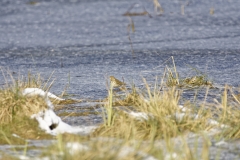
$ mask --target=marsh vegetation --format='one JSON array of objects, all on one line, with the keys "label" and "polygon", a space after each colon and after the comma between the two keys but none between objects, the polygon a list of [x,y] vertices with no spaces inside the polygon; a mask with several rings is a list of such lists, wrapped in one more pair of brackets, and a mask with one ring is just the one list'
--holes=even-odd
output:
[{"label": "marsh vegetation", "polygon": [[[235,140],[240,138],[239,124],[240,114],[239,106],[240,104],[238,96],[229,85],[222,88],[221,96],[211,102],[206,100],[208,94],[212,89],[216,89],[213,82],[207,79],[207,76],[199,72],[189,77],[182,77],[178,72],[172,56],[172,65],[167,65],[161,77],[156,76],[156,84],[149,84],[143,77],[144,87],[138,88],[134,84],[128,85],[125,81],[125,87],[119,87],[109,82],[108,95],[102,102],[102,111],[103,123],[90,134],[86,136],[67,134],[60,134],[55,137],[48,135],[39,129],[37,121],[29,117],[34,114],[47,107],[45,101],[40,97],[26,97],[21,95],[20,92],[23,88],[30,87],[36,87],[48,90],[51,85],[42,82],[40,75],[35,76],[30,74],[25,78],[16,80],[12,78],[12,83],[7,82],[5,87],[0,90],[1,97],[0,102],[1,114],[0,118],[1,136],[0,143],[12,145],[20,144],[24,145],[29,139],[42,140],[51,139],[57,142],[42,150],[42,156],[47,156],[53,158],[58,157],[64,159],[78,159],[80,156],[86,159],[177,159],[208,159],[212,140],[217,141],[226,140]],[[204,100],[197,103],[182,97],[183,90],[189,91],[198,89],[199,88],[204,88],[206,92]],[[81,116],[88,114],[74,113],[61,113],[62,116]],[[63,108],[74,101],[67,101],[67,103],[61,103],[62,110]],[[56,106],[60,103],[55,101]],[[47,79],[47,83],[51,83]],[[215,155],[217,159],[218,153]]]},{"label": "marsh vegetation", "polygon": [[[42,97],[28,97],[21,95],[22,89],[30,87],[39,88],[49,92],[53,83],[39,75],[24,74],[22,78],[12,78],[11,74],[6,74],[12,82],[5,81],[5,86],[0,87],[0,144],[10,146],[11,151],[0,157],[4,159],[11,159],[25,158],[29,150],[41,150],[33,155],[52,159],[114,159],[204,159],[220,159],[222,152],[221,147],[215,147],[228,142],[234,142],[239,140],[240,132],[239,120],[240,116],[239,108],[240,100],[236,87],[216,85],[215,81],[209,78],[207,74],[200,71],[193,66],[189,66],[190,72],[185,74],[178,72],[178,68],[173,61],[159,73],[152,72],[154,75],[150,82],[142,76],[142,84],[125,81],[126,86],[122,88],[115,87],[110,82],[101,94],[107,93],[105,99],[96,100],[80,100],[68,99],[60,102],[52,99],[56,113],[63,118],[72,118],[93,115],[102,115],[102,122],[95,131],[88,135],[60,134],[52,136],[39,129],[38,122],[30,117],[48,106]],[[138,74],[141,70],[162,64],[162,60],[170,55],[174,55],[181,59],[181,68],[183,63],[188,62],[192,65],[197,62],[199,67],[209,64],[214,71],[216,77],[224,81],[239,82],[234,74],[238,73],[239,52],[237,20],[239,15],[235,4],[222,10],[221,6],[231,2],[225,2],[218,6],[210,6],[208,2],[198,2],[194,5],[181,1],[175,1],[173,7],[165,2],[161,6],[158,0],[153,0],[154,6],[147,5],[146,10],[143,6],[141,12],[135,12],[130,9],[124,12],[131,4],[127,1],[107,1],[107,3],[94,5],[85,3],[62,6],[54,2],[28,2],[28,6],[16,4],[16,11],[9,13],[7,7],[0,12],[13,18],[12,19],[4,18],[1,23],[5,30],[2,34],[2,49],[1,66],[13,65],[25,71],[31,67],[35,70],[49,73],[54,67],[58,72],[58,76],[62,78],[66,73],[75,72],[72,76],[76,76],[74,90],[83,89],[82,92],[73,92],[81,97],[84,92],[89,93],[93,96],[96,92],[86,92],[86,88],[92,91],[98,88],[100,83],[95,83],[103,77],[103,73],[110,73],[116,77],[127,76],[136,76],[136,74],[119,74],[120,68],[122,73],[131,72],[136,65],[140,68],[133,70]],[[81,112],[77,104],[87,102],[94,102],[97,106],[90,106],[87,111]],[[39,147],[29,143],[35,140],[42,142],[43,146]],[[64,90],[61,95],[68,98],[72,96]],[[94,14],[95,26],[89,26]],[[125,22],[123,16],[128,16],[129,21]],[[58,92],[60,87],[63,83],[57,83]],[[117,15],[115,6],[120,7]],[[22,45],[31,48],[21,49]],[[53,144],[45,143],[46,141],[53,141]],[[132,51],[132,57],[130,56],[128,49]],[[154,13],[150,12],[150,8],[154,9]],[[228,77],[230,71],[234,75]],[[189,92],[193,97],[185,95]],[[154,17],[161,15],[161,19]],[[19,26],[23,26],[20,33]],[[126,69],[119,67],[126,65]],[[221,50],[230,47],[227,51]],[[85,81],[94,81],[89,84]],[[37,16],[40,20],[35,22]],[[212,47],[216,50],[208,50]],[[101,108],[101,112],[95,110]],[[202,9],[207,11],[203,14]],[[25,20],[27,16],[27,26]],[[235,155],[239,155],[238,150]]]}]

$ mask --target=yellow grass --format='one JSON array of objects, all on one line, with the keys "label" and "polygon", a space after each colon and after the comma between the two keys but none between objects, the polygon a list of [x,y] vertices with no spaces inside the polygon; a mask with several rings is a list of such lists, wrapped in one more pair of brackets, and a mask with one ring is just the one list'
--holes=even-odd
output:
[{"label": "yellow grass", "polygon": [[[39,75],[37,76],[32,76],[30,73],[27,78],[20,78],[16,80],[12,78],[12,82],[6,82],[6,85],[2,88],[0,88],[0,131],[1,136],[0,141],[1,144],[9,144],[9,142],[16,144],[25,143],[24,139],[44,139],[53,138],[41,131],[36,120],[30,118],[30,116],[39,112],[48,107],[47,106],[43,98],[37,96],[35,97],[26,97],[22,96],[21,92],[24,88],[31,87],[35,87],[40,88],[44,87]],[[17,138],[13,136],[14,133],[22,138]]]},{"label": "yellow grass", "polygon": [[[156,84],[154,88],[149,87],[150,85],[143,79],[145,85],[145,89],[139,89],[133,86],[130,90],[126,90],[125,96],[120,96],[113,90],[113,86],[109,87],[107,102],[104,106],[103,118],[105,122],[91,134],[87,136],[72,135],[66,134],[62,135],[58,135],[56,145],[50,147],[44,155],[60,157],[63,159],[78,159],[80,155],[82,159],[141,159],[149,155],[159,159],[166,159],[166,156],[173,157],[178,154],[178,159],[199,159],[198,155],[203,159],[208,159],[209,155],[209,148],[211,145],[209,138],[240,139],[240,114],[239,107],[240,103],[237,95],[235,95],[230,86],[226,86],[219,101],[211,104],[204,102],[197,104],[189,102],[184,104],[185,112],[179,106],[179,102],[182,97],[180,87],[173,85],[168,85],[169,78],[165,78],[165,82],[160,85]],[[40,81],[29,79],[23,83],[18,81],[18,85],[10,86],[6,88],[0,89],[0,127],[1,133],[0,144],[25,144],[24,140],[12,136],[13,133],[25,138],[32,139],[41,139],[54,138],[45,134],[39,130],[37,122],[29,119],[29,115],[33,114],[46,107],[44,100],[40,97],[34,98],[28,98],[21,96],[20,92],[23,87],[29,87],[33,86],[43,88],[44,86]],[[197,143],[195,148],[189,146],[187,138],[189,134],[194,134],[202,140],[201,144]],[[69,142],[81,144],[88,148],[75,151],[67,146]],[[181,84],[182,80],[178,74],[176,68],[168,71],[176,80],[176,84]],[[227,126],[222,128],[218,125],[208,124],[210,119],[214,120]],[[131,112],[138,113],[144,113],[144,117],[135,117],[131,116]],[[122,153],[125,148],[131,148],[132,151],[122,157]],[[217,129],[220,131],[212,136],[208,135],[212,129]],[[138,154],[140,153],[146,153],[146,155]],[[185,114],[180,118],[178,116]],[[181,78],[185,80],[189,78]]]},{"label": "yellow grass", "polygon": [[[146,83],[147,96],[141,93],[138,93],[138,96],[135,96],[131,99],[136,99],[131,104],[135,111],[134,112],[146,113],[148,115],[148,119],[139,120],[135,118],[130,116],[126,111],[117,109],[115,112],[115,118],[113,124],[115,125],[103,125],[98,128],[93,134],[94,135],[119,137],[127,139],[149,139],[151,140],[164,138],[169,137],[174,137],[183,134],[187,132],[196,132],[202,130],[208,130],[212,127],[207,125],[206,120],[212,116],[211,113],[201,107],[195,110],[187,112],[180,122],[176,117],[176,114],[181,114],[181,111],[178,105],[180,94],[175,88],[170,88],[169,90],[152,92]],[[194,119],[193,114],[195,114],[202,118],[198,119]],[[108,109],[106,114],[109,114]],[[190,107],[191,106],[185,106]],[[128,110],[128,108],[125,109]]]}]

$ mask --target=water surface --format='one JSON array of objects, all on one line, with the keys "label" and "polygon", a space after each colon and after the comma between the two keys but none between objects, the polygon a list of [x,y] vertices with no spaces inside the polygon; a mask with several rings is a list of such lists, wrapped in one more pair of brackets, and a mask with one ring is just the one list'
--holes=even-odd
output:
[{"label": "water surface", "polygon": [[[155,82],[156,76],[161,77],[164,71],[164,67],[171,64],[171,61],[166,62],[173,55],[179,75],[183,77],[195,74],[193,67],[207,75],[214,84],[221,85],[228,84],[238,88],[240,74],[239,61],[240,45],[240,14],[239,10],[240,2],[231,0],[205,1],[192,0],[186,8],[183,16],[180,9],[182,1],[160,1],[165,12],[161,17],[155,14],[151,1],[141,0],[115,1],[93,0],[89,1],[83,0],[62,0],[58,2],[51,0],[39,0],[36,5],[29,4],[27,0],[5,0],[0,2],[0,65],[3,70],[9,70],[14,77],[21,75],[26,78],[28,72],[35,74],[40,73],[44,79],[48,79],[52,73],[55,81],[50,91],[59,95],[68,85],[67,92],[75,98],[97,100],[105,98],[107,94],[106,85],[109,76],[113,75],[119,79],[124,79],[128,84],[135,83],[139,88],[143,86],[142,77],[146,78],[149,83]],[[101,116],[97,115],[67,118],[65,120],[72,125],[93,124],[101,123]],[[135,3],[139,3],[133,8],[132,12],[142,12],[144,7],[153,17],[141,16],[131,17],[135,27],[135,33],[128,32],[129,18],[122,15]],[[7,81],[0,74],[0,84],[4,85]],[[87,105],[85,104],[76,104],[76,110]],[[134,52],[134,58],[132,52],[129,37],[130,35]],[[210,8],[214,8],[214,14],[210,15]]]}]

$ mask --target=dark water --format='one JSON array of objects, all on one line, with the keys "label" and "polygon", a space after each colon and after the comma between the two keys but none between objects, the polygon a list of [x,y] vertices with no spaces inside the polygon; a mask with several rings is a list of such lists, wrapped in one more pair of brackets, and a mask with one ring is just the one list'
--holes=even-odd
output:
[{"label": "dark water", "polygon": [[[92,99],[97,100],[107,96],[106,83],[109,76],[113,75],[120,79],[124,78],[125,82],[130,84],[134,82],[139,87],[143,86],[142,76],[150,83],[155,82],[155,76],[162,77],[165,65],[172,65],[171,61],[166,62],[173,55],[179,75],[183,77],[195,74],[192,67],[204,73],[217,85],[229,84],[238,87],[240,75],[239,63],[240,59],[240,14],[239,9],[240,1],[229,0],[207,1],[192,0],[185,8],[185,15],[181,15],[181,5],[186,2],[176,0],[170,1],[160,1],[164,11],[163,16],[157,16],[154,12],[153,3],[149,0],[130,0],[124,1],[96,0],[63,0],[59,1],[47,0],[39,0],[36,5],[29,4],[27,0],[2,0],[0,4],[0,65],[3,70],[10,70],[14,77],[18,77],[18,74],[26,77],[28,72],[40,73],[45,80],[54,72],[52,77],[55,81],[50,91],[59,95],[69,85],[67,92],[75,98]],[[134,52],[134,59],[132,53],[127,28],[130,22],[128,17],[122,16],[134,3],[138,3],[131,12],[142,12],[144,7],[153,17],[141,16],[131,17],[135,27],[135,32],[130,34]],[[100,117],[79,117],[66,120],[71,124],[77,125],[88,120],[92,123],[99,123]],[[0,74],[0,84],[4,85],[5,79]],[[214,8],[214,14],[210,15],[210,8]]]}]

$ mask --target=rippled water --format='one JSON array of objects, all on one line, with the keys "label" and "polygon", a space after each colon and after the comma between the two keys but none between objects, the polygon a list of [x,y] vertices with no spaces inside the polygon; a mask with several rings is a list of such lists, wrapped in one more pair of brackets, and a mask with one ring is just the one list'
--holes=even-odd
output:
[{"label": "rippled water", "polygon": [[[157,16],[153,9],[153,4],[149,1],[64,1],[60,2],[50,1],[40,1],[35,5],[31,5],[26,1],[6,1],[1,2],[0,12],[1,16],[0,23],[0,66],[5,70],[9,69],[14,77],[22,76],[26,77],[28,72],[35,74],[40,73],[46,81],[53,73],[52,77],[55,81],[50,91],[59,95],[68,86],[67,91],[73,98],[96,100],[105,98],[107,94],[106,85],[109,76],[113,75],[119,79],[123,79],[129,84],[133,83],[139,87],[143,86],[142,78],[146,78],[149,83],[155,82],[156,75],[161,79],[166,65],[171,65],[171,56],[173,56],[176,64],[177,70],[182,77],[190,76],[195,74],[194,68],[207,75],[209,79],[217,85],[229,84],[237,87],[239,83],[239,56],[240,49],[238,45],[240,32],[238,2],[228,1],[218,1],[217,3],[205,1],[192,1],[185,8],[185,15],[181,15],[180,9],[182,1],[161,2],[164,12],[163,16]],[[134,52],[134,56],[131,50],[127,27],[130,22],[128,17],[122,15],[134,4],[136,5],[130,12],[140,12],[144,11],[143,7],[151,14],[152,18],[148,16],[139,16],[131,17],[135,27],[135,32],[130,34]],[[66,118],[69,123],[77,125],[83,123],[89,124],[101,122],[101,118],[93,116]],[[0,84],[4,85],[6,81],[1,74]],[[210,15],[210,7],[215,9],[214,15]],[[77,109],[82,107],[84,104],[74,105]]]},{"label": "rippled water", "polygon": [[[44,79],[48,79],[52,73],[55,81],[50,91],[59,95],[68,85],[67,92],[75,98],[97,100],[105,98],[107,94],[106,85],[109,76],[113,75],[129,84],[135,83],[139,88],[143,86],[142,77],[146,78],[149,83],[155,82],[156,75],[160,78],[163,74],[165,66],[171,64],[171,56],[173,56],[180,76],[184,77],[195,74],[193,67],[207,75],[209,79],[218,85],[230,84],[236,87],[239,85],[239,53],[240,49],[238,45],[240,32],[238,5],[240,2],[226,1],[211,2],[205,1],[191,1],[185,8],[185,15],[181,15],[180,8],[183,3],[179,1],[161,2],[164,12],[163,16],[157,16],[153,9],[153,4],[149,1],[64,1],[60,2],[50,1],[40,1],[35,5],[31,5],[26,1],[11,1],[7,0],[1,2],[0,13],[1,17],[0,22],[0,66],[5,70],[10,70],[14,77],[21,75],[26,77],[28,72],[35,74],[40,73]],[[128,17],[122,15],[135,3],[131,12],[144,12],[143,6],[152,16],[139,16],[131,17],[135,27],[135,33],[130,33],[134,54],[131,50],[127,27],[130,22]],[[0,84],[4,85],[6,81],[1,74]],[[214,8],[215,12],[211,16],[209,8]],[[72,124],[83,123],[74,119]]]},{"label": "rippled water", "polygon": [[[161,77],[168,59],[173,56],[179,73],[182,77],[194,74],[192,67],[208,75],[209,79],[218,85],[229,84],[238,87],[240,74],[239,61],[240,45],[240,14],[239,9],[240,1],[227,0],[211,1],[205,1],[192,0],[185,8],[185,15],[181,15],[181,7],[182,1],[160,1],[164,10],[164,15],[158,16],[154,13],[153,4],[149,1],[144,0],[138,1],[131,0],[125,1],[64,0],[57,2],[52,0],[40,1],[35,5],[30,5],[26,1],[5,0],[0,2],[0,66],[5,70],[9,69],[15,78],[19,75],[26,77],[28,72],[39,73],[46,79],[54,72],[53,77],[55,81],[50,91],[56,94],[61,94],[65,87],[69,85],[67,92],[75,98],[98,100],[107,96],[106,82],[110,74],[120,79],[124,78],[125,82],[130,84],[134,82],[140,88],[143,84],[142,77],[146,78],[149,83],[155,82],[155,76]],[[130,22],[128,17],[122,16],[133,3],[137,3],[131,12],[143,12],[143,7],[153,16],[140,16],[132,17],[135,27],[135,32],[130,34],[134,52],[134,59],[133,57],[129,40],[127,27]],[[74,126],[83,123],[101,123],[101,116],[92,116],[68,118],[65,120]],[[2,75],[0,75],[0,84],[4,85],[5,81]],[[214,14],[210,16],[210,8],[214,8]],[[81,107],[87,104],[79,104],[74,107]]]}]

